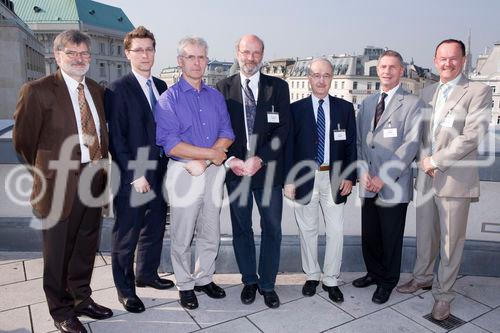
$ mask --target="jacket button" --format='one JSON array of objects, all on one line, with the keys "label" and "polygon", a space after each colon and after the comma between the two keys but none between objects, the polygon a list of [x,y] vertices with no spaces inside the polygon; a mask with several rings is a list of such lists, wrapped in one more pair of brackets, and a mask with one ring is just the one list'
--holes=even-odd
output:
[{"label": "jacket button", "polygon": [[373,149],[375,149],[375,146],[373,145],[370,147]]}]

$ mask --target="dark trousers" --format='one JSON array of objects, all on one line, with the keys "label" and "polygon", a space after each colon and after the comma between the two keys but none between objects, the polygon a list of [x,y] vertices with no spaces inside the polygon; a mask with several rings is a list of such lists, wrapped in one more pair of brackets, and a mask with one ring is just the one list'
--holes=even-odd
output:
[{"label": "dark trousers", "polygon": [[[115,285],[120,296],[129,297],[135,294],[135,279],[144,282],[149,282],[158,278],[157,270],[160,263],[167,212],[167,205],[163,197],[162,186],[163,177],[166,171],[167,159],[163,158],[159,163],[155,184],[150,184],[152,189],[155,193],[155,198],[147,203],[137,207],[131,207],[130,198],[134,195],[146,195],[135,192],[133,185],[123,183],[121,190],[114,200],[115,221],[112,232],[112,269]],[[135,275],[133,267],[136,248],[137,249],[136,268]],[[128,186],[127,190],[122,189]]]},{"label": "dark trousers", "polygon": [[400,273],[403,238],[408,203],[399,203],[393,206],[387,207],[376,204],[376,197],[374,198],[365,198],[362,207],[362,250],[365,264],[367,269],[368,275],[372,277],[377,281],[377,285],[387,289],[392,289],[398,284]]},{"label": "dark trousers", "polygon": [[[279,266],[281,240],[282,236],[281,229],[282,210],[283,200],[281,187],[274,187],[270,192],[270,200],[268,204],[262,202],[265,190],[261,189],[252,189],[244,203],[240,203],[239,196],[230,202],[230,208],[233,237],[233,246],[237,263],[242,277],[242,282],[246,285],[257,283],[262,290],[267,291],[274,290],[276,278]],[[261,238],[258,273],[257,276],[256,258],[256,254],[252,224],[252,218],[253,200],[254,196],[261,218],[260,222],[261,230]],[[229,196],[238,188],[239,182],[229,182],[227,185]]]},{"label": "dark trousers", "polygon": [[[91,301],[91,292],[90,284],[95,258],[99,243],[101,214],[101,207],[93,208],[84,205],[75,192],[75,199],[69,216],[57,222],[53,227],[43,230],[43,255],[44,261],[43,286],[46,296],[50,314],[57,321],[62,321],[73,317],[75,308],[87,306]],[[99,171],[92,182],[91,189],[92,194],[97,197],[103,190],[104,175]]]}]

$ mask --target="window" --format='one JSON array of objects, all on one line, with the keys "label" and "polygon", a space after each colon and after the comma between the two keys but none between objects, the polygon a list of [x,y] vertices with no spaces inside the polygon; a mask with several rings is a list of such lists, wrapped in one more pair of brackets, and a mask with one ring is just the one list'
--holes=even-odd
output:
[{"label": "window", "polygon": [[100,54],[105,54],[105,44],[101,42],[99,45],[100,45]]},{"label": "window", "polygon": [[352,99],[352,103],[355,104],[357,103],[357,96],[353,96]]},{"label": "window", "polygon": [[291,84],[291,88],[294,88],[294,81],[292,81]]},{"label": "window", "polygon": [[373,83],[369,82],[367,84],[367,90],[371,90],[372,88],[372,84]]},{"label": "window", "polygon": [[497,92],[496,91],[496,86],[491,86],[492,92],[493,93]]},{"label": "window", "polygon": [[338,89],[338,83],[336,80],[334,83],[334,89]]},{"label": "window", "polygon": [[117,48],[117,55],[120,56],[122,52],[122,48],[121,45],[118,45]]},{"label": "window", "polygon": [[373,66],[369,68],[369,76],[377,76],[376,66]]},{"label": "window", "polygon": [[497,121],[497,125],[500,124],[500,116],[498,116]]},{"label": "window", "polygon": [[301,87],[303,90],[304,86],[304,81],[302,81]]},{"label": "window", "polygon": [[345,87],[345,83],[343,80],[341,83],[341,89],[344,89]]},{"label": "window", "polygon": [[122,75],[122,67],[121,65],[117,65],[117,73],[118,77],[121,77]]},{"label": "window", "polygon": [[99,73],[101,74],[98,74],[102,77],[105,77],[106,76],[105,71],[105,65],[104,63],[100,63],[99,66]]},{"label": "window", "polygon": [[376,82],[375,85],[375,90],[379,90],[380,88],[380,82]]},{"label": "window", "polygon": [[353,83],[353,90],[357,90],[358,88],[358,83],[359,82],[355,81]]}]

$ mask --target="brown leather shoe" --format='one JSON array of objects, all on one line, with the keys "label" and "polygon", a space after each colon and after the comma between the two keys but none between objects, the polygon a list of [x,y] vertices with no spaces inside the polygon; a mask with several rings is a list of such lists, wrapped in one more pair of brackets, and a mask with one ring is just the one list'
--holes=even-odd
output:
[{"label": "brown leather shoe", "polygon": [[438,300],[434,302],[434,305],[432,311],[432,318],[438,321],[442,321],[446,319],[450,316],[450,303],[446,301]]},{"label": "brown leather shoe", "polygon": [[396,290],[400,293],[408,294],[409,293],[413,293],[419,290],[420,289],[426,290],[430,290],[432,287],[432,281],[425,283],[418,283],[415,279],[411,279],[411,280],[397,287]]}]

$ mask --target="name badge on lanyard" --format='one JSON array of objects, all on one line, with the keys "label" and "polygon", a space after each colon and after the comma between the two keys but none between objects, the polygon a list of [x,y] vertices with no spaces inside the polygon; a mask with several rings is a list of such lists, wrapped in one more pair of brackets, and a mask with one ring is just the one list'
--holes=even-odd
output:
[{"label": "name badge on lanyard", "polygon": [[274,105],[271,106],[271,111],[269,112],[267,112],[267,119],[268,123],[279,123],[279,113],[274,111]]},{"label": "name badge on lanyard", "polygon": [[389,120],[388,124],[389,128],[384,128],[383,133],[383,137],[386,138],[394,138],[398,136],[397,133],[397,128],[392,128],[391,125],[391,121]]},{"label": "name badge on lanyard", "polygon": [[345,141],[346,139],[346,130],[340,128],[340,124],[338,122],[337,127],[337,129],[333,131],[334,137],[334,141]]}]

